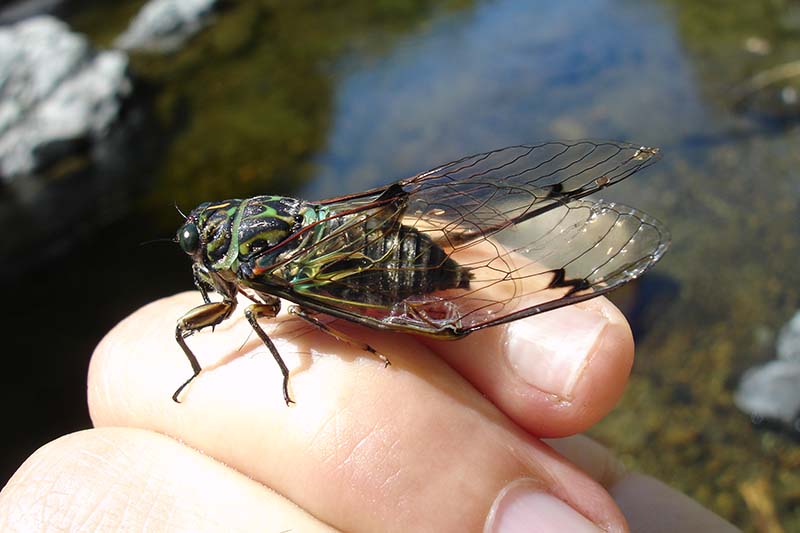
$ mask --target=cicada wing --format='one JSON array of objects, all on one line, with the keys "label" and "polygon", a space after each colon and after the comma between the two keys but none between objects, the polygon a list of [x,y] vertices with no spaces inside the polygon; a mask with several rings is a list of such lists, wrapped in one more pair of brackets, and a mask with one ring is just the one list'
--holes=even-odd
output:
[{"label": "cicada wing", "polygon": [[450,257],[473,272],[470,288],[453,297],[459,310],[458,330],[465,332],[507,322],[588,299],[608,292],[636,278],[658,261],[669,245],[669,234],[661,223],[636,209],[612,203],[577,200],[556,207],[515,227],[496,232],[491,241],[474,240],[469,244],[452,248]]},{"label": "cicada wing", "polygon": [[399,225],[405,209],[406,195],[399,187],[388,186],[372,195],[355,200],[346,200],[328,204],[319,211],[321,219],[318,223],[322,227],[324,236],[316,241],[313,248],[300,252],[304,255],[300,259],[305,263],[312,261],[331,264],[335,258],[360,257],[365,249],[378,240],[382,239]]},{"label": "cicada wing", "polygon": [[400,182],[410,196],[405,224],[430,223],[446,228],[447,234],[439,234],[451,244],[488,237],[493,233],[531,218],[576,199],[582,198],[620,181],[656,161],[660,155],[657,149],[610,141],[583,140],[572,142],[552,142],[508,147],[463,158]]},{"label": "cicada wing", "polygon": [[[309,275],[293,285],[294,294],[313,301],[317,308],[372,326],[414,331],[443,336],[455,336],[590,298],[634,279],[661,257],[669,243],[668,233],[660,223],[635,209],[581,198],[619,181],[656,161],[658,150],[602,140],[515,146],[467,157],[384,188],[321,202],[326,217],[325,237],[294,258],[305,265]],[[432,271],[452,269],[454,263],[465,276],[445,290],[420,291],[393,299],[392,282],[413,277],[429,280]],[[417,232],[443,252],[436,261],[427,262],[400,260],[410,239],[397,237],[400,229]],[[363,252],[381,245],[381,254]]]},{"label": "cicada wing", "polygon": [[430,306],[442,307],[441,298],[448,301],[449,316],[458,316],[450,328],[461,333],[512,320],[586,299],[611,290],[637,277],[659,259],[669,244],[669,234],[662,224],[647,215],[629,207],[580,199],[603,188],[618,182],[654,162],[658,156],[658,150],[627,144],[603,141],[580,141],[573,143],[551,143],[510,147],[465,158],[407,180],[403,187],[410,192],[403,223],[427,234],[461,266],[470,270],[472,277],[469,289],[428,296]]}]

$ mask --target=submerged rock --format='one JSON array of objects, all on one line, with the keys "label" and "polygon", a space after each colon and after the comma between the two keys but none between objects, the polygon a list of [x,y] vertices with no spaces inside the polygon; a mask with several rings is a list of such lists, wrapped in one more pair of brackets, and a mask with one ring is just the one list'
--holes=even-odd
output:
[{"label": "submerged rock", "polygon": [[739,408],[757,419],[771,420],[780,422],[799,432],[798,419],[800,415],[800,362],[778,360],[774,360],[762,366],[753,368],[747,371],[742,378],[735,397],[736,404]]},{"label": "submerged rock", "polygon": [[790,321],[782,327],[776,346],[778,358],[783,360],[800,362],[800,311],[798,311]]},{"label": "submerged rock", "polygon": [[131,23],[126,31],[116,39],[115,46],[127,50],[138,50],[158,52],[169,52],[178,49],[182,44],[206,25],[217,0],[151,0],[140,11]]},{"label": "submerged rock", "polygon": [[84,37],[70,31],[67,25],[50,16],[38,16],[8,27],[0,28],[0,175],[7,180],[19,175],[32,173],[50,164],[78,146],[91,145],[102,140],[119,114],[124,100],[132,92],[132,85],[127,73],[128,58],[120,51],[95,52]]},{"label": "submerged rock", "polygon": [[793,431],[800,433],[800,311],[781,329],[776,345],[778,359],[771,361],[765,365],[749,369],[743,376],[735,395],[735,401],[738,407],[756,420],[765,420],[781,423]]}]

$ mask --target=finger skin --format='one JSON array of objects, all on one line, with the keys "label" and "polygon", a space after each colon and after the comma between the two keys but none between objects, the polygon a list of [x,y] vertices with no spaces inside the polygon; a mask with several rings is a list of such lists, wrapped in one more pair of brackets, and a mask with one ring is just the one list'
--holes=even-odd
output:
[{"label": "finger skin", "polygon": [[123,530],[146,531],[250,531],[259,530],[334,531],[284,498],[229,468],[165,436],[143,430],[127,428],[106,428],[85,431],[65,436],[42,447],[21,466],[0,494],[0,531],[112,531]]},{"label": "finger skin", "polygon": [[[508,361],[509,326],[499,326],[476,332],[463,340],[452,342],[424,341],[438,354],[467,379],[515,422],[532,434],[543,437],[562,437],[585,431],[609,413],[622,396],[633,363],[634,351],[633,337],[625,316],[606,298],[600,297],[570,307],[561,309],[550,313],[567,313],[576,308],[598,314],[608,320],[608,324],[597,341],[575,388],[574,396],[568,400],[540,390],[521,379],[514,371]],[[521,320],[515,327],[541,320],[543,316],[537,315]]]},{"label": "finger skin", "polygon": [[[360,531],[480,530],[494,499],[504,486],[516,479],[529,478],[597,524],[612,532],[627,530],[621,514],[603,488],[510,421],[468,383],[413,336],[383,333],[341,324],[343,330],[392,355],[389,369],[376,357],[313,329],[287,339],[273,334],[273,340],[292,372],[290,390],[297,404],[287,407],[282,400],[279,369],[258,339],[249,338],[249,325],[237,316],[210,331],[189,338],[189,343],[205,370],[186,390],[180,405],[169,399],[176,386],[185,380],[190,366],[172,338],[176,318],[201,301],[196,293],[185,293],[147,306],[118,325],[99,346],[90,366],[89,389],[90,411],[96,426],[122,425],[145,428],[173,436],[283,494],[311,514],[340,529]],[[262,323],[268,334],[272,331],[269,321]]]}]

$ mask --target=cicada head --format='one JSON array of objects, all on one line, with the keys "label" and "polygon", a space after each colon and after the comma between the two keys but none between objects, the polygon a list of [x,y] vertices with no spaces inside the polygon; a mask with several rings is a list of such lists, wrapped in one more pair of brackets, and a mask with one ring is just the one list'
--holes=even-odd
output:
[{"label": "cicada head", "polygon": [[[201,204],[191,212],[177,232],[176,239],[181,248],[197,263],[201,264],[211,271],[219,271],[229,267],[236,253],[232,249],[235,220],[242,200],[237,199],[214,203],[209,202]],[[229,255],[234,255],[229,262]]]},{"label": "cicada head", "polygon": [[194,256],[200,248],[200,239],[199,230],[195,222],[187,219],[186,223],[179,228],[175,240],[184,251],[191,256]]}]

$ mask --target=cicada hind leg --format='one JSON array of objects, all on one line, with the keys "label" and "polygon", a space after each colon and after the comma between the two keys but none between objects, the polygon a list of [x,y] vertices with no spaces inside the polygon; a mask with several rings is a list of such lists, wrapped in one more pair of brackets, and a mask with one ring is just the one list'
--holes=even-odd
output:
[{"label": "cicada hind leg", "polygon": [[348,335],[335,329],[313,316],[313,311],[308,310],[297,306],[290,306],[289,313],[300,318],[314,326],[323,332],[335,338],[340,341],[363,350],[376,356],[383,362],[385,367],[392,365],[388,358],[379,352],[370,345],[366,343],[359,341]]}]

